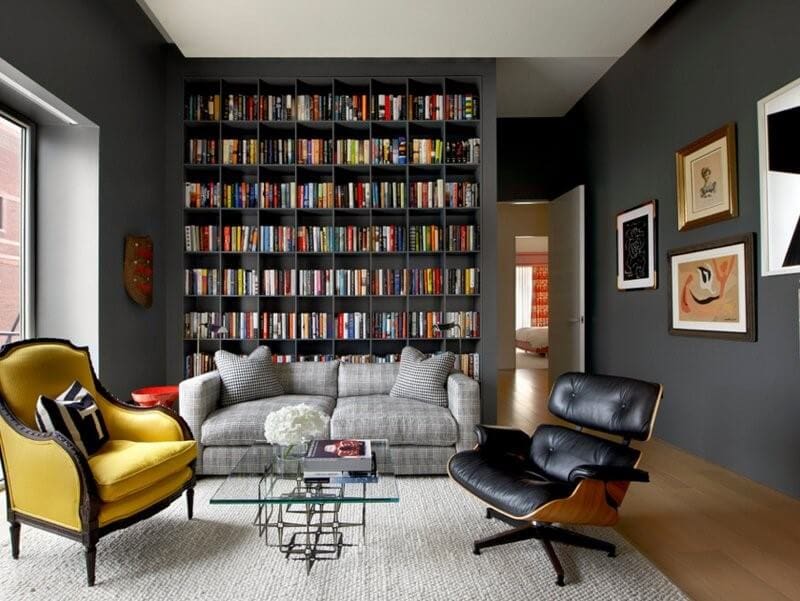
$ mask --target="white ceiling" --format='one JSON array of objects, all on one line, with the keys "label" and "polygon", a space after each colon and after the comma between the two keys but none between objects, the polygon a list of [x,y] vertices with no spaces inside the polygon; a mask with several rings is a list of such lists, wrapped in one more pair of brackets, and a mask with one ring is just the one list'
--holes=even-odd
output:
[{"label": "white ceiling", "polygon": [[498,63],[498,116],[562,116],[598,78],[659,18],[675,0],[445,0],[222,0],[137,0],[168,41],[174,42],[186,57],[242,58],[247,57],[290,57],[333,58],[346,57],[513,58]]}]

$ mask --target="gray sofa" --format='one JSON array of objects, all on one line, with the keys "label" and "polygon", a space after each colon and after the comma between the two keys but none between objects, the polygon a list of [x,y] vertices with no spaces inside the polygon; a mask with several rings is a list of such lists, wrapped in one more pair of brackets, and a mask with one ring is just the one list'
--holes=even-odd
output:
[{"label": "gray sofa", "polygon": [[[455,452],[474,447],[475,441],[473,429],[480,419],[480,395],[478,382],[460,373],[452,373],[447,380],[448,407],[442,407],[414,400],[389,397],[400,364],[351,364],[335,361],[275,364],[285,395],[220,407],[219,403],[221,379],[216,371],[183,381],[180,385],[179,411],[190,427],[198,443],[197,474],[227,475],[253,443],[264,442],[263,427],[266,416],[280,407],[303,403],[316,407],[330,416],[330,437],[335,438],[386,438],[391,443],[396,474],[446,474],[447,461]],[[259,458],[255,459],[252,472],[259,471]]]}]

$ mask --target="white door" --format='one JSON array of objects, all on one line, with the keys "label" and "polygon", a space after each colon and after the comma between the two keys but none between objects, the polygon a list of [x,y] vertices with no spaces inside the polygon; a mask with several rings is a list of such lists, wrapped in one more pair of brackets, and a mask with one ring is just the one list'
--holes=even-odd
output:
[{"label": "white door", "polygon": [[566,371],[585,371],[585,314],[584,247],[585,243],[584,220],[585,189],[581,185],[552,201],[549,212],[549,370],[551,382]]}]

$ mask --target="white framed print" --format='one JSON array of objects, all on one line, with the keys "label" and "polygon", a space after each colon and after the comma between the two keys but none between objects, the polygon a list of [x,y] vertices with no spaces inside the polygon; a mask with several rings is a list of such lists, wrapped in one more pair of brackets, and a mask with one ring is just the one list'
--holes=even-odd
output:
[{"label": "white framed print", "polygon": [[758,119],[761,222],[761,272],[763,276],[800,273],[800,78],[758,101],[757,107]]},{"label": "white framed print", "polygon": [[643,204],[617,214],[616,219],[617,245],[617,290],[653,289],[657,287],[656,252],[656,200],[651,200]]}]

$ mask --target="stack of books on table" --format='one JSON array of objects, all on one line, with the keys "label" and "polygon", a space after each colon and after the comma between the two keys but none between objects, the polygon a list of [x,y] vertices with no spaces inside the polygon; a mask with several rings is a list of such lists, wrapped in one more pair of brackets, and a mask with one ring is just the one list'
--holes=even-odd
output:
[{"label": "stack of books on table", "polygon": [[304,481],[308,482],[332,484],[363,483],[377,482],[376,464],[369,440],[343,439],[339,440],[324,439],[311,442],[303,462]]}]

